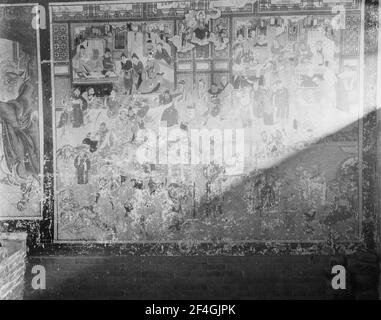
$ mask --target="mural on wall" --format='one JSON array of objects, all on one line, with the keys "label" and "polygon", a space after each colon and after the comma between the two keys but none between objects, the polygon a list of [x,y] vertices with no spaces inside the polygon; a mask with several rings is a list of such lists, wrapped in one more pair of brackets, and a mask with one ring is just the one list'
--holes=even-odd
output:
[{"label": "mural on wall", "polygon": [[0,204],[0,219],[25,218],[32,218],[41,217],[40,204],[43,198],[41,182],[42,164],[42,146],[39,119],[42,119],[39,44],[38,32],[33,28],[32,21],[35,16],[32,11],[33,5],[0,5],[1,20],[0,25],[0,76],[1,80],[0,87]]},{"label": "mural on wall", "polygon": [[[334,16],[327,9],[327,15],[298,15],[260,16],[247,13],[247,4],[226,8],[224,2],[217,1],[209,7],[164,7],[157,4],[150,8],[147,21],[142,21],[138,7],[127,18],[107,16],[107,23],[95,21],[106,12],[86,4],[76,11],[86,13],[69,25],[65,20],[73,5],[53,5],[53,15],[52,40],[56,39],[55,32],[70,34],[72,41],[66,48],[68,58],[55,61],[54,88],[56,86],[55,109],[56,239],[62,241],[161,241],[322,240],[331,237],[341,240],[356,240],[359,233],[359,134],[358,117],[361,104],[359,95],[360,75],[360,51],[345,49],[358,46],[360,25],[351,24],[351,37],[345,37],[345,31],[333,23]],[[359,12],[345,18],[350,22],[358,18]]]},{"label": "mural on wall", "polygon": [[174,72],[172,52],[172,47],[169,40],[173,34],[173,23],[164,21],[148,22],[139,22],[135,22],[103,24],[91,23],[85,24],[77,23],[72,25],[72,37],[73,41],[71,49],[73,55],[71,62],[73,78],[73,84],[86,85],[96,84],[103,85],[109,84],[119,87],[127,96],[135,93],[146,94],[158,92],[164,89],[173,89],[174,83]]}]

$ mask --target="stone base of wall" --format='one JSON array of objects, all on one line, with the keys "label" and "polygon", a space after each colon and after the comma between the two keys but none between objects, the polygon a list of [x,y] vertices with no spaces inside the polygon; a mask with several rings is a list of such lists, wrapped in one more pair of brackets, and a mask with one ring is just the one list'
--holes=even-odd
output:
[{"label": "stone base of wall", "polygon": [[[323,256],[170,256],[69,256],[33,256],[28,259],[25,299],[70,299],[74,298],[97,299],[242,299],[358,299],[366,297],[365,292],[360,296],[360,289],[369,293],[371,287],[357,285],[352,280],[355,271],[359,271],[358,258]],[[348,285],[346,290],[331,290],[331,265],[338,262],[350,266],[348,272]],[[35,291],[31,287],[31,276],[30,269],[36,264],[44,266],[46,270],[46,290]],[[377,280],[363,279],[360,272],[355,276],[359,284],[364,285],[364,281],[371,281],[377,285]],[[372,293],[368,298],[377,299]]]},{"label": "stone base of wall", "polygon": [[24,233],[8,234],[10,233],[0,233],[0,245],[1,243],[0,252],[0,300],[18,300],[23,299],[24,289],[24,278],[26,267],[26,239],[27,235]]}]

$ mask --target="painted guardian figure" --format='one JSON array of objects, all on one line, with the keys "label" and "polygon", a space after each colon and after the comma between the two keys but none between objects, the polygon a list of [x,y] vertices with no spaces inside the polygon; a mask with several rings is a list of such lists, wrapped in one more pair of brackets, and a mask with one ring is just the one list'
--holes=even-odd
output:
[{"label": "painted guardian figure", "polygon": [[[42,186],[41,182],[42,140],[42,127],[40,123],[42,118],[41,88],[39,46],[39,30],[33,22],[36,17],[36,8],[32,5],[0,5],[0,9],[2,18],[0,22],[0,80],[0,175],[0,218],[41,217]],[[40,26],[43,27],[43,17],[41,16]]]}]

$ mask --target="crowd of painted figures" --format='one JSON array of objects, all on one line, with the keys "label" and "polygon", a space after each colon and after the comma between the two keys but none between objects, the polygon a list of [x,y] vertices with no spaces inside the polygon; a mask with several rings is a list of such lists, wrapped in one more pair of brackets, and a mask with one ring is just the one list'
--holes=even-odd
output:
[{"label": "crowd of painted figures", "polygon": [[[111,25],[81,28],[76,32],[74,44],[74,55],[72,61],[74,80],[89,81],[96,80],[118,82],[124,94],[128,95],[139,93],[145,94],[158,92],[164,87],[173,86],[173,68],[172,49],[169,39],[172,32],[172,24],[154,24],[131,23],[122,25]],[[112,32],[124,34],[119,44],[116,34],[113,42],[108,43],[106,39],[112,37]],[[105,47],[107,43],[111,47]]]},{"label": "crowd of painted figures", "polygon": [[[134,240],[198,240],[233,239],[240,235],[240,240],[259,238],[319,239],[331,231],[332,225],[342,238],[350,238],[354,233],[357,181],[357,164],[355,157],[336,170],[336,177],[329,177],[316,166],[300,161],[296,169],[289,168],[281,175],[272,173],[277,169],[264,170],[271,160],[278,162],[275,167],[293,153],[317,142],[330,141],[323,138],[356,120],[352,115],[356,105],[356,64],[350,63],[339,69],[335,52],[339,43],[336,32],[324,19],[311,22],[312,29],[300,28],[296,23],[305,23],[304,19],[295,22],[295,27],[272,26],[250,21],[237,24],[232,59],[233,76],[222,75],[218,81],[208,81],[202,78],[195,81],[179,80],[175,89],[163,81],[159,70],[155,69],[155,61],[160,58],[171,64],[170,54],[150,55],[144,67],[135,51],[121,57],[123,80],[115,84],[109,95],[99,97],[91,86],[84,93],[76,86],[64,103],[65,109],[57,114],[57,156],[59,224],[58,234],[61,239]],[[189,135],[191,128],[222,129],[243,129],[245,133],[245,156],[247,169],[241,177],[225,175],[225,168],[214,163],[207,165],[172,166],[154,163],[139,163],[136,159],[137,149],[147,141],[147,129],[157,132],[159,127],[179,129]],[[187,39],[187,32],[201,41],[209,38],[198,25],[191,33],[184,24],[184,32],[178,42],[181,50],[195,40]],[[351,126],[349,130],[342,129],[340,140],[355,141],[356,132]],[[143,89],[152,72],[157,81],[148,85],[152,90]],[[103,71],[107,72],[108,60],[103,60]],[[168,149],[177,142],[169,141]],[[217,17],[197,17],[203,20]],[[106,49],[104,59],[110,59]]]}]

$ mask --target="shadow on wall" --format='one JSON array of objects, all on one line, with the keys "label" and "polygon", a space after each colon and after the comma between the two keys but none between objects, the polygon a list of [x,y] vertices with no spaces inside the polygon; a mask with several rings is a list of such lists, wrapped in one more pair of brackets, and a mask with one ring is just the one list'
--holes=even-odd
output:
[{"label": "shadow on wall", "polygon": [[[368,221],[368,210],[372,210],[374,191],[368,184],[374,185],[375,156],[374,151],[376,138],[372,131],[376,120],[375,115],[368,115],[363,122],[364,133],[360,140],[358,121],[354,122],[336,132],[313,141],[308,140],[290,145],[286,143],[287,133],[274,129],[272,134],[262,134],[254,152],[250,153],[251,161],[242,175],[228,175],[223,166],[212,163],[204,166],[199,165],[196,174],[190,169],[192,176],[180,173],[183,178],[180,182],[169,182],[161,177],[154,179],[160,170],[152,166],[138,178],[131,178],[118,175],[116,180],[100,177],[99,181],[105,180],[105,186],[98,184],[99,192],[86,186],[96,187],[96,183],[78,184],[57,194],[59,207],[57,239],[62,241],[73,240],[124,242],[171,242],[182,241],[191,242],[278,241],[329,241],[334,242],[357,241],[363,228],[370,232],[362,223]],[[93,194],[83,201],[76,198],[81,191]],[[181,166],[174,166],[173,171],[182,171]],[[251,143],[245,142],[245,148],[250,149]],[[359,159],[359,149],[363,151]]]},{"label": "shadow on wall", "polygon": [[[376,221],[375,200],[376,137],[380,130],[374,112],[363,118],[362,159],[359,166],[358,155],[356,151],[358,140],[353,140],[353,132],[358,132],[358,125],[354,123],[323,139],[317,144],[309,146],[273,167],[258,173],[252,173],[240,183],[218,195],[232,210],[242,205],[241,215],[247,214],[257,217],[261,224],[254,230],[262,241],[225,241],[217,236],[212,242],[179,242],[165,243],[155,242],[94,244],[55,244],[32,248],[27,271],[25,299],[71,299],[75,298],[122,299],[299,299],[378,299],[377,286],[379,274],[378,257],[374,254]],[[331,290],[331,267],[342,263],[347,269],[348,289],[341,291]],[[221,215],[216,198],[206,198],[199,204],[197,212],[216,224]],[[36,264],[46,267],[46,290],[33,290],[30,284],[33,276],[29,270]],[[277,188],[278,177],[275,172],[281,168],[288,168],[294,175],[293,180],[282,180],[283,194]],[[362,229],[359,228],[359,183],[362,183],[363,198],[362,217]],[[285,236],[290,235],[294,242],[276,241],[276,231]],[[243,207],[246,201],[252,201],[251,212],[246,214]],[[338,150],[344,155],[340,160],[328,158]],[[299,171],[301,157],[311,166]],[[326,175],[313,167],[315,163],[324,165]],[[325,190],[327,205],[314,206],[323,202],[321,190]],[[362,168],[362,180],[359,180],[359,168]],[[361,229],[364,241],[358,241]],[[268,225],[276,219],[277,224],[272,227]],[[291,202],[296,198],[298,202],[293,207]],[[245,192],[253,197],[242,196]],[[215,235],[226,234],[223,230]],[[272,211],[277,205],[278,211]],[[322,240],[316,243],[313,239]],[[234,219],[240,218],[237,214]]]}]

